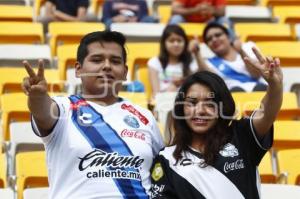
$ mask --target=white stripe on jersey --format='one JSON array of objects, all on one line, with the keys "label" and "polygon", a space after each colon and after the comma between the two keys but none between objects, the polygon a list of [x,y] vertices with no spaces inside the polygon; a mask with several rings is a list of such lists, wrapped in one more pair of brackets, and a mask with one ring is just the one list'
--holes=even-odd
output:
[{"label": "white stripe on jersey", "polygon": [[[196,164],[185,166],[175,165],[176,161],[172,154],[174,153],[175,146],[171,146],[173,147],[168,147],[163,151],[160,154],[170,161],[169,165],[172,170],[181,176],[185,179],[207,199],[222,199],[226,198],[235,199],[244,199],[244,196],[242,194],[232,182],[218,170],[210,166],[200,169],[199,168],[200,159],[187,152],[185,153],[185,157],[189,158]],[[212,186],[215,189],[211,189]],[[227,194],[230,193],[230,195]]]}]

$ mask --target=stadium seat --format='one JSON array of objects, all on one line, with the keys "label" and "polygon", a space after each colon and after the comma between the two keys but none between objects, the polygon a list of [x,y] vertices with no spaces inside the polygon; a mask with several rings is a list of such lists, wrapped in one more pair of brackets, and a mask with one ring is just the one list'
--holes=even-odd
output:
[{"label": "stadium seat", "polygon": [[[7,187],[6,178],[7,180],[7,162],[5,156],[5,154],[1,152],[0,151],[0,189],[6,187]],[[1,148],[0,150],[1,151]]]},{"label": "stadium seat", "polygon": [[300,23],[300,14],[299,16],[300,5],[298,6],[275,6],[273,9],[273,16],[278,18],[280,23],[287,23],[291,24]]},{"label": "stadium seat", "polygon": [[261,178],[261,182],[264,183],[276,183],[277,181],[277,176],[274,174],[277,172],[274,172],[273,165],[272,157],[271,153],[273,152],[269,151],[265,154],[265,155],[261,161],[259,165],[259,173]]},{"label": "stadium seat", "polygon": [[158,55],[159,51],[159,43],[145,42],[135,42],[137,43],[131,42],[133,43],[127,43],[127,53],[128,57],[127,61],[128,69],[128,73],[129,80],[137,80],[141,81],[144,85],[145,87],[145,91],[147,95],[147,98],[150,99],[151,95],[151,87],[149,79],[148,69],[147,62],[150,58]]},{"label": "stadium seat", "polygon": [[171,5],[159,5],[157,8],[157,12],[159,19],[160,23],[167,24],[171,16]]},{"label": "stadium seat", "polygon": [[[0,96],[1,107],[2,115],[2,127],[3,137],[5,141],[9,141],[10,139],[9,129],[9,125],[12,121],[15,122],[29,121],[30,120],[30,116],[29,111],[27,105],[27,96],[23,93],[12,93],[10,94],[4,94]],[[67,94],[65,93],[49,93],[50,96],[65,95]]]},{"label": "stadium seat", "polygon": [[48,68],[52,67],[52,60],[50,47],[47,45],[42,45],[16,44],[0,44],[0,65],[1,67],[6,66],[19,66],[24,67],[22,63],[23,60],[27,60],[30,64],[35,65],[36,65],[39,59],[43,59],[44,61],[44,65],[47,69]]},{"label": "stadium seat", "polygon": [[90,9],[93,14],[95,14],[95,16],[98,16],[99,12],[103,13],[102,12],[102,7],[105,0],[90,0]]},{"label": "stadium seat", "polygon": [[261,199],[281,199],[285,198],[290,199],[298,199],[300,195],[300,187],[298,186],[291,185],[275,184],[262,184],[261,187]]},{"label": "stadium seat", "polygon": [[[290,109],[281,109],[277,115],[276,120],[300,120],[300,109],[298,108],[292,108]],[[253,110],[245,110],[243,115],[246,116],[250,116],[252,114]]]},{"label": "stadium seat", "polygon": [[230,5],[226,6],[226,16],[234,22],[271,22],[272,18],[272,16],[271,12],[267,7],[263,6],[256,6],[242,5],[244,6],[238,5],[240,6],[234,5]]},{"label": "stadium seat", "polygon": [[148,103],[146,93],[142,92],[127,92],[121,91],[123,92],[119,92],[119,96],[130,101],[131,102],[140,106],[147,109],[148,107]]},{"label": "stadium seat", "polygon": [[76,60],[77,51],[78,45],[76,44],[70,44],[68,45],[64,45],[58,46],[57,51],[58,66],[59,72],[59,78],[62,80],[66,80],[67,78],[67,69],[72,66],[74,69],[74,67]]},{"label": "stadium seat", "polygon": [[41,23],[23,22],[0,22],[0,43],[5,44],[40,44],[44,43],[44,41],[43,28]]},{"label": "stadium seat", "polygon": [[9,175],[15,175],[15,159],[16,155],[20,152],[31,151],[42,151],[44,150],[44,146],[42,142],[41,138],[34,134],[32,127],[30,122],[12,122],[9,127],[10,139],[9,145],[7,148],[7,154],[8,162],[11,166],[8,170]]},{"label": "stadium seat", "polygon": [[36,151],[32,152],[28,152],[18,153],[16,156],[16,180],[17,178],[16,185],[17,189],[18,199],[22,199],[24,190],[28,187],[32,188],[37,187],[48,187],[47,170],[46,163],[46,159],[45,152],[43,151]]},{"label": "stadium seat", "polygon": [[[22,82],[24,77],[28,76],[27,72],[26,72],[25,68],[9,67],[0,67],[0,72],[1,76],[0,81],[0,94],[7,93],[18,92],[22,92],[21,84]],[[52,92],[59,92],[63,90],[63,84],[64,83],[59,80],[59,75],[58,70],[54,69],[45,69],[44,74],[45,72],[45,77],[47,81],[48,85],[48,90]]]},{"label": "stadium seat", "polygon": [[14,193],[12,189],[10,188],[3,188],[5,189],[1,188],[0,189],[0,198],[3,199],[14,199]]},{"label": "stadium seat", "polygon": [[295,32],[298,42],[300,39],[300,23],[296,24],[295,24],[294,28],[295,26]]},{"label": "stadium seat", "polygon": [[254,42],[263,41],[279,41],[290,40],[288,41],[295,40],[295,39],[292,33],[291,28],[290,26],[286,24],[266,23],[236,23],[234,27],[237,35],[240,36],[242,41],[256,41]]},{"label": "stadium seat", "polygon": [[[233,92],[232,95],[236,104],[236,109],[241,113],[242,113],[247,110],[252,110],[252,111],[260,107],[260,103],[265,94],[265,92],[253,92],[249,93],[243,92]],[[297,101],[297,97],[295,93],[291,92],[284,92],[283,97],[283,103],[281,109],[297,109],[298,107]]]},{"label": "stadium seat", "polygon": [[111,30],[113,31],[117,31],[122,33],[126,36],[127,42],[155,42],[159,41],[165,26],[164,24],[154,23],[143,23],[139,22],[137,23],[115,23],[111,24]]},{"label": "stadium seat", "polygon": [[30,116],[27,105],[27,97],[25,94],[21,93],[15,93],[11,94],[4,94],[0,96],[1,101],[2,119],[2,128],[3,136],[4,140],[8,141],[10,139],[9,130],[9,123],[12,121],[28,121],[30,120]]},{"label": "stadium seat", "polygon": [[299,148],[300,150],[300,121],[275,121],[274,126],[274,141],[273,148],[277,150],[277,151],[283,149],[290,149]]},{"label": "stadium seat", "polygon": [[266,55],[279,58],[282,67],[296,66],[296,67],[300,66],[300,42],[286,41],[272,41],[268,42],[257,42],[256,44],[262,53]]},{"label": "stadium seat", "polygon": [[46,1],[47,0],[35,0],[33,5],[34,9],[35,16],[40,16],[41,12],[41,9],[44,4]]},{"label": "stadium seat", "polygon": [[202,33],[205,27],[205,24],[203,23],[180,23],[179,25],[183,28],[185,32],[189,39],[193,39],[196,36],[198,36],[199,41],[202,41]]},{"label": "stadium seat", "polygon": [[273,7],[274,6],[296,6],[300,5],[300,0],[260,0],[261,4],[261,5]]},{"label": "stadium seat", "polygon": [[[286,173],[288,181],[288,184],[293,184],[300,185],[300,171],[299,167],[300,163],[300,150],[298,146],[298,149],[281,150],[277,153],[279,168],[279,172],[282,173]],[[300,194],[300,190],[297,196],[298,196],[299,199]],[[285,198],[289,198],[290,199],[290,197],[285,196]]]},{"label": "stadium seat", "polygon": [[45,199],[49,197],[49,189],[48,187],[45,187],[41,188],[26,188],[23,193],[23,199]]},{"label": "stadium seat", "polygon": [[67,44],[79,44],[81,38],[88,33],[96,31],[100,31],[105,29],[105,25],[101,23],[76,22],[50,22],[48,26],[49,29],[50,45],[53,57],[55,55],[56,55],[58,45]]},{"label": "stadium seat", "polygon": [[13,5],[1,5],[0,3],[0,21],[15,21],[32,22],[33,20],[33,10],[31,6]]}]

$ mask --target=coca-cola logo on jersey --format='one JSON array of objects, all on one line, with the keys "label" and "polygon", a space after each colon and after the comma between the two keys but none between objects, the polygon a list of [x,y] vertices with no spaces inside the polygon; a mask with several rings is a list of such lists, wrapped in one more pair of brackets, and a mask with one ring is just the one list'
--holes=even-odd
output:
[{"label": "coca-cola logo on jersey", "polygon": [[79,165],[79,170],[82,171],[88,168],[94,167],[94,168],[98,167],[115,168],[130,168],[137,169],[141,166],[144,161],[145,160],[139,157],[141,156],[124,156],[120,155],[116,152],[109,153],[99,149],[96,149],[91,152],[87,154],[83,157],[79,157],[80,160]]},{"label": "coca-cola logo on jersey", "polygon": [[226,162],[224,165],[224,172],[227,173],[234,170],[237,170],[245,168],[243,161],[243,159],[239,159],[234,162]]},{"label": "coca-cola logo on jersey", "polygon": [[125,129],[123,131],[122,129],[121,136],[122,137],[127,137],[139,139],[144,141],[145,139],[145,135],[144,133],[140,131],[137,131]]}]

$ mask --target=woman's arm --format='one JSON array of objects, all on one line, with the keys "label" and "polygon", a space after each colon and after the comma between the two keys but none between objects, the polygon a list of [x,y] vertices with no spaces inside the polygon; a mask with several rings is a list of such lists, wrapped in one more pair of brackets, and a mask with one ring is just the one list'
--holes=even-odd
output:
[{"label": "woman's arm", "polygon": [[148,67],[149,69],[149,77],[152,89],[152,98],[154,99],[157,93],[160,91],[160,87],[159,82],[160,84],[159,77],[159,72],[156,70],[150,67]]},{"label": "woman's arm", "polygon": [[280,66],[280,62],[278,58],[273,59],[272,57],[263,57],[259,51],[255,48],[253,48],[253,52],[254,52],[258,60],[258,62],[250,59],[249,57],[245,57],[245,62],[258,70],[263,78],[267,81],[268,85],[267,91],[264,97],[261,102],[261,106],[259,110],[254,113],[253,120],[253,124],[257,134],[261,138],[265,136],[271,127],[276,118],[282,104],[283,96],[283,77],[282,72]]}]

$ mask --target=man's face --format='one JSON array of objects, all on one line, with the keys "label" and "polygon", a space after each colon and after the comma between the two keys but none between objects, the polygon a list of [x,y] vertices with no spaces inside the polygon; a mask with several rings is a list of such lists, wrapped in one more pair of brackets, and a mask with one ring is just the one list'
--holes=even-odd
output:
[{"label": "man's face", "polygon": [[124,62],[124,58],[122,56],[122,50],[121,46],[116,43],[112,42],[93,42],[87,46],[88,54],[85,58],[82,65],[80,63],[76,63],[76,76],[81,77],[84,97],[89,98],[104,98],[113,94],[117,95],[118,92],[121,87],[122,81],[126,79],[128,69]]}]

